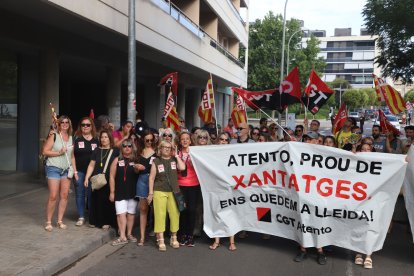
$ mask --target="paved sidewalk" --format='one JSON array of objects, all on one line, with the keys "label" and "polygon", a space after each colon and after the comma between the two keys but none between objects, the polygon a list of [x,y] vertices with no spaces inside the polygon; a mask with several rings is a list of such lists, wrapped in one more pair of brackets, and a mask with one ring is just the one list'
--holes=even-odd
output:
[{"label": "paved sidewalk", "polygon": [[78,227],[74,225],[77,218],[74,193],[71,193],[64,221],[68,225],[68,229],[64,230],[57,229],[54,224],[53,232],[46,232],[44,228],[46,203],[48,195],[48,191],[45,179],[37,179],[33,176],[21,174],[2,174],[0,178],[0,230],[1,234],[0,239],[0,275],[51,275],[70,265],[106,243],[114,236],[114,231],[104,231],[100,229],[90,228],[86,226]]}]

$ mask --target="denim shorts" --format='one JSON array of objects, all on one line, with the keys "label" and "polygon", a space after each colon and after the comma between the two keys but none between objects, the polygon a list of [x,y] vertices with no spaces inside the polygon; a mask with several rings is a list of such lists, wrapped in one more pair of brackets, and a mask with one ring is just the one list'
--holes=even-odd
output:
[{"label": "denim shorts", "polygon": [[46,177],[49,179],[58,179],[67,178],[68,174],[68,169],[62,169],[57,167],[51,166],[47,166],[46,164],[45,169]]},{"label": "denim shorts", "polygon": [[139,176],[136,185],[136,197],[143,198],[147,198],[149,193],[149,174],[139,174]]}]

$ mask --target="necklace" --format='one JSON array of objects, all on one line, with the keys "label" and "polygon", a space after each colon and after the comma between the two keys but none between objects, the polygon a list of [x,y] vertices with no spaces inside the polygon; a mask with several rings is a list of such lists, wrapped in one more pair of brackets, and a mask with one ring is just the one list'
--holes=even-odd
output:
[{"label": "necklace", "polygon": [[103,150],[102,148],[100,153],[101,159],[100,166],[102,169],[103,165],[103,158],[104,160],[107,156],[110,150],[108,149],[104,156],[102,156],[104,148]]}]

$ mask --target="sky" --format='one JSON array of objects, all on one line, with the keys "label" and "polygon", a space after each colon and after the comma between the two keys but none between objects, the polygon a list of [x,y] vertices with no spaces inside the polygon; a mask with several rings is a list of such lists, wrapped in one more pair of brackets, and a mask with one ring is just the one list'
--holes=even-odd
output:
[{"label": "sky", "polygon": [[[304,21],[304,28],[315,30],[315,29],[327,31],[327,36],[334,36],[334,28],[352,28],[352,35],[359,35],[360,29],[364,23],[362,15],[362,10],[367,0],[288,0],[286,11],[286,18],[288,19],[292,18],[299,19]],[[263,19],[270,9],[275,14],[283,14],[284,10],[285,0],[249,0],[249,21],[251,22],[257,19]]]}]

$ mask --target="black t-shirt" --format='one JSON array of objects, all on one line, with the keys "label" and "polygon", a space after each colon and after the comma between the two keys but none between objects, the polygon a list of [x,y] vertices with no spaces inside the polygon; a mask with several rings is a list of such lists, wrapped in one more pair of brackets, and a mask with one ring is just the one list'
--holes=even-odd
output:
[{"label": "black t-shirt", "polygon": [[157,157],[156,156],[155,151],[150,157],[146,158],[144,156],[140,156],[137,163],[138,163],[144,166],[145,168],[145,170],[139,172],[142,174],[149,174],[150,172],[153,160]]},{"label": "black t-shirt", "polygon": [[76,169],[81,172],[86,173],[91,157],[92,152],[97,148],[99,143],[97,138],[92,138],[92,139],[88,141],[82,135],[81,137],[77,137],[74,142],[74,153],[76,164]]},{"label": "black t-shirt", "polygon": [[[105,149],[97,148],[96,150],[92,152],[91,159],[95,161],[95,167],[92,175],[97,175],[95,174],[103,173],[104,167],[109,154],[110,149]],[[119,149],[117,148],[113,148],[112,154],[111,154],[107,168],[105,175],[106,175],[106,179],[109,180],[110,169],[112,161],[119,155]]]},{"label": "black t-shirt", "polygon": [[136,163],[132,160],[126,159],[118,159],[116,170],[115,183],[115,201],[127,200],[135,198],[136,192],[136,183],[139,175],[135,172],[133,167]]}]

